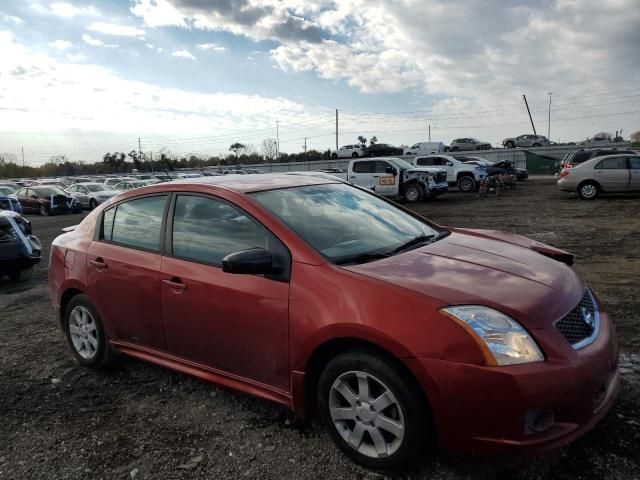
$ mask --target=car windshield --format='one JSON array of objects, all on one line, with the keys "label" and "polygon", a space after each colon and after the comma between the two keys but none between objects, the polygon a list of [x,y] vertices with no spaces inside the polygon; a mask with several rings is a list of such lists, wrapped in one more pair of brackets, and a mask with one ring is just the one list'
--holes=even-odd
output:
[{"label": "car windshield", "polygon": [[91,192],[95,192],[107,190],[107,189],[104,185],[100,184],[85,184],[84,186]]},{"label": "car windshield", "polygon": [[50,187],[39,187],[34,190],[38,193],[38,194],[42,196],[61,195],[66,195],[65,191],[58,187],[52,186],[48,186]]},{"label": "car windshield", "polygon": [[388,161],[403,170],[414,168],[415,168],[415,166],[405,160],[397,158],[389,158]]},{"label": "car windshield", "polygon": [[282,220],[294,231],[331,262],[338,264],[356,264],[387,257],[438,239],[448,232],[404,212],[388,202],[374,195],[345,184],[324,184],[252,193],[252,197]]},{"label": "car windshield", "polygon": [[15,193],[15,191],[13,188],[6,186],[0,186],[0,193],[6,195],[7,195]]}]

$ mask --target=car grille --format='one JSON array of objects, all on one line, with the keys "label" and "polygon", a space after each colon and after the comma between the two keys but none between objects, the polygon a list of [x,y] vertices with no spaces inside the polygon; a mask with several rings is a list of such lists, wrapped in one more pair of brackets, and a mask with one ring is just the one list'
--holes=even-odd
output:
[{"label": "car grille", "polygon": [[445,172],[438,172],[436,175],[436,183],[443,183],[447,181],[447,173]]},{"label": "car grille", "polygon": [[556,327],[574,348],[580,348],[590,342],[585,342],[597,333],[599,319],[597,309],[589,289],[586,289],[581,302],[563,318],[555,323]]}]

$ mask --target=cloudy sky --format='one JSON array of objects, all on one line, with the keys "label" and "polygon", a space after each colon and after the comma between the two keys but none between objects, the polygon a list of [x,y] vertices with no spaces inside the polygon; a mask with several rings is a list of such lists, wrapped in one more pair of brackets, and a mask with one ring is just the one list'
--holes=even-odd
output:
[{"label": "cloudy sky", "polygon": [[23,146],[27,164],[40,164],[55,154],[65,154],[75,160],[96,161],[107,151],[136,149],[139,136],[144,151],[158,151],[162,146],[176,153],[223,153],[235,141],[256,145],[279,130],[282,152],[300,151],[306,137],[309,148],[335,148],[335,108],[340,110],[340,144],[353,142],[358,134],[396,144],[410,144],[427,140],[427,124],[431,124],[432,141],[448,141],[466,135],[495,143],[531,130],[521,96],[527,94],[538,132],[547,135],[548,92],[552,91],[551,136],[555,141],[579,140],[602,130],[613,132],[622,128],[625,136],[640,128],[640,0],[479,0],[457,1],[405,0],[107,0],[57,2],[18,0],[0,2],[0,152],[18,153]]}]

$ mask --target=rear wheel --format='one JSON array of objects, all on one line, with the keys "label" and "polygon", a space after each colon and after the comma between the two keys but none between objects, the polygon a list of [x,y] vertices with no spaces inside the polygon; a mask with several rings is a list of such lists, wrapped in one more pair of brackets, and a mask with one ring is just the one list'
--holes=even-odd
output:
[{"label": "rear wheel", "polygon": [[355,153],[352,153],[352,157],[354,158],[358,158],[359,156],[357,152],[353,152]]},{"label": "rear wheel", "polygon": [[90,209],[92,210],[96,208],[97,206],[97,201],[94,199],[90,199],[89,206]]},{"label": "rear wheel", "polygon": [[339,355],[330,361],[320,376],[317,391],[317,401],[321,418],[337,446],[356,462],[373,469],[389,469],[403,466],[416,457],[428,438],[427,406],[422,395],[401,369],[379,354],[364,352],[352,352]]},{"label": "rear wheel", "polygon": [[506,141],[506,145],[505,143],[506,148],[515,148],[515,143],[512,141],[508,141],[507,143]]},{"label": "rear wheel", "polygon": [[592,200],[598,197],[600,193],[600,189],[597,183],[590,181],[586,181],[581,184],[578,188],[578,193],[581,199],[586,200]]},{"label": "rear wheel", "polygon": [[532,143],[532,147],[539,147],[542,145],[538,143],[534,143],[533,145]]},{"label": "rear wheel", "polygon": [[331,156],[331,158],[336,159],[338,158],[338,155],[335,153],[334,152]]},{"label": "rear wheel", "polygon": [[475,189],[476,183],[473,177],[467,175],[463,175],[458,180],[458,187],[461,192],[466,193],[473,192]]},{"label": "rear wheel", "polygon": [[109,344],[107,336],[100,316],[95,308],[86,295],[81,294],[72,298],[65,309],[63,323],[64,330],[73,354],[78,362],[87,366],[98,368],[108,365],[114,360],[115,355]]},{"label": "rear wheel", "polygon": [[452,146],[450,150],[453,151],[458,151],[460,150],[459,147],[455,146],[453,148]]},{"label": "rear wheel", "polygon": [[407,202],[411,203],[415,203],[421,200],[423,196],[423,190],[420,185],[414,184],[416,185],[411,185],[407,187],[404,193],[404,197]]}]

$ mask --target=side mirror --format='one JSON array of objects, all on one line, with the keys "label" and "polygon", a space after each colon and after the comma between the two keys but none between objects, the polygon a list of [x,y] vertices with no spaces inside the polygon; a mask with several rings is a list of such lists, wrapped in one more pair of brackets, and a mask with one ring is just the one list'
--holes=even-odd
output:
[{"label": "side mirror", "polygon": [[278,273],[274,267],[273,258],[270,252],[262,248],[254,248],[229,254],[222,259],[222,270],[227,273],[238,274],[267,274]]},{"label": "side mirror", "polygon": [[385,171],[385,173],[390,174],[396,175],[397,173],[396,169],[394,167],[390,166],[386,166]]},{"label": "side mirror", "polygon": [[446,165],[449,166],[453,166],[453,163],[451,161],[447,161]]}]

